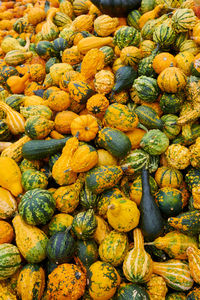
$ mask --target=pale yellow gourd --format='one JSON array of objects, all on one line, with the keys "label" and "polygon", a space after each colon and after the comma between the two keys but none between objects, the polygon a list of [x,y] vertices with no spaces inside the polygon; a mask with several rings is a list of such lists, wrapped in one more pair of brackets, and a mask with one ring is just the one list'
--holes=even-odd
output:
[{"label": "pale yellow gourd", "polygon": [[127,232],[131,230],[137,226],[139,222],[140,213],[135,202],[128,200],[130,199],[124,198],[120,198],[116,200],[112,200],[109,206],[108,207],[107,216],[109,224],[116,230],[122,232]]},{"label": "pale yellow gourd", "polygon": [[5,219],[10,218],[14,215],[17,210],[17,203],[15,199],[11,193],[8,190],[1,187],[0,188],[0,219]]},{"label": "pale yellow gourd", "polygon": [[100,216],[96,215],[95,215],[97,223],[97,227],[93,237],[95,241],[99,244],[101,244],[101,243],[105,238],[107,234],[109,234],[110,231],[108,223],[102,218]]},{"label": "pale yellow gourd", "polygon": [[8,157],[0,157],[0,186],[8,190],[15,196],[19,196],[19,194],[22,194],[23,190],[21,183],[21,172],[19,167],[15,161],[12,158]]},{"label": "pale yellow gourd", "polygon": [[53,85],[59,85],[59,82],[62,75],[69,71],[73,71],[73,67],[70,64],[66,63],[58,63],[54,64],[54,65],[50,67],[50,75],[53,81]]},{"label": "pale yellow gourd", "polygon": [[16,50],[20,50],[24,52],[26,51],[30,43],[30,42],[24,47],[21,46],[18,40],[12,37],[7,37],[3,39],[1,43],[1,47],[4,53],[8,53],[9,51]]}]

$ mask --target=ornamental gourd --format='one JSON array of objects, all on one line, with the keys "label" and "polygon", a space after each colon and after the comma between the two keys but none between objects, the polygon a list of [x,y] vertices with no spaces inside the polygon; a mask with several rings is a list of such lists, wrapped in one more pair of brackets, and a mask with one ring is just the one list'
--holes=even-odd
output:
[{"label": "ornamental gourd", "polygon": [[132,46],[128,46],[130,47],[124,47],[121,52],[120,54],[120,58],[125,65],[129,65],[133,67],[135,67],[139,62],[142,57],[141,50],[136,47]]},{"label": "ornamental gourd", "polygon": [[198,248],[198,246],[192,245],[190,245],[187,249],[186,253],[187,253],[188,260],[189,264],[190,272],[194,280],[198,285],[200,282],[200,274],[199,270],[200,264],[200,252]]},{"label": "ornamental gourd", "polygon": [[111,18],[110,16],[106,15],[102,15],[98,17],[97,17],[94,22],[94,29],[98,36],[102,36],[103,37],[111,35],[116,29],[119,23],[118,18]]},{"label": "ornamental gourd", "polygon": [[78,147],[78,148],[73,155],[70,165],[71,168],[73,172],[86,172],[91,169],[97,164],[98,160],[98,155],[96,149],[89,145],[85,144]]},{"label": "ornamental gourd", "polygon": [[25,133],[32,139],[38,139],[40,140],[45,138],[50,132],[53,128],[54,126],[54,122],[50,120],[47,120],[47,119],[40,116],[32,116],[27,119],[25,123]]},{"label": "ornamental gourd", "polygon": [[157,82],[156,79],[149,77],[145,76],[141,76],[136,79],[135,80],[133,86],[136,91],[138,97],[142,100],[148,102],[155,102],[159,95],[160,90]]},{"label": "ornamental gourd", "polygon": [[168,290],[164,279],[160,276],[153,274],[152,275],[150,279],[147,283],[147,290],[150,297],[150,299],[165,299],[165,297],[167,293]]},{"label": "ornamental gourd", "polygon": [[86,82],[79,80],[71,80],[68,85],[69,94],[70,98],[81,104],[85,104],[90,97],[94,95],[95,92],[94,91]]},{"label": "ornamental gourd", "polygon": [[5,103],[1,101],[0,104],[0,109],[2,109],[6,114],[6,119],[5,119],[8,126],[12,134],[16,135],[20,133],[23,133],[25,129],[25,120],[23,116],[19,113],[13,109],[8,105]]},{"label": "ornamental gourd", "polygon": [[160,187],[168,187],[179,188],[183,180],[183,176],[181,172],[178,170],[174,168],[171,168],[167,166],[162,166],[158,168],[155,174],[155,179],[157,183]]},{"label": "ornamental gourd", "polygon": [[31,169],[33,170],[27,170],[22,173],[22,179],[21,177],[22,185],[25,191],[32,190],[36,188],[44,189],[47,187],[48,183],[48,179],[46,175],[43,172],[35,170]]},{"label": "ornamental gourd", "polygon": [[168,220],[168,224],[173,227],[173,228],[182,232],[186,234],[193,235],[197,234],[199,230],[200,226],[199,214],[199,210],[194,210],[188,211],[180,214],[175,217],[170,217]]},{"label": "ornamental gourd", "polygon": [[2,220],[0,220],[0,244],[11,243],[14,237],[14,231],[12,227],[9,223]]},{"label": "ornamental gourd", "polygon": [[[104,116],[105,112],[109,105],[109,101],[108,100],[104,94],[105,93],[99,93],[94,95],[87,100],[86,107],[88,112],[98,118],[102,118]],[[102,71],[105,72],[110,72],[108,71]],[[102,72],[101,70],[100,72]],[[103,86],[104,88],[104,85]]]},{"label": "ornamental gourd", "polygon": [[111,71],[107,70],[101,70],[95,74],[95,77],[94,84],[96,92],[100,94],[109,94],[111,91],[114,85],[114,79],[115,81],[114,75]]},{"label": "ornamental gourd", "polygon": [[74,218],[70,215],[65,213],[61,213],[54,215],[48,225],[48,232],[49,236],[51,236],[60,231],[65,231],[67,228],[71,226],[73,219]]},{"label": "ornamental gourd", "polygon": [[190,163],[190,153],[188,148],[179,144],[173,144],[169,146],[166,152],[166,157],[168,164],[172,167],[180,170],[184,169],[188,167]]},{"label": "ornamental gourd", "polygon": [[1,281],[12,276],[17,270],[20,266],[21,264],[21,260],[20,253],[17,247],[13,245],[8,243],[5,243],[0,245],[0,258],[1,262],[0,277],[0,281]]},{"label": "ornamental gourd", "polygon": [[140,146],[147,152],[151,155],[159,155],[165,152],[169,145],[169,140],[165,133],[162,132],[158,129],[153,129],[149,131],[143,136],[143,137],[140,143]]},{"label": "ornamental gourd", "polygon": [[148,300],[150,299],[147,292],[146,292],[144,288],[138,285],[130,283],[122,283],[119,287],[116,294],[116,300],[123,300],[130,299],[132,298],[133,300],[138,299]]},{"label": "ornamental gourd", "polygon": [[113,41],[114,45],[117,45],[121,51],[124,47],[133,46],[138,46],[140,41],[140,32],[133,27],[125,26],[120,27],[115,33]]},{"label": "ornamental gourd", "polygon": [[76,254],[86,269],[90,269],[89,268],[92,264],[98,260],[98,248],[96,242],[93,240],[87,240],[85,241],[81,240],[77,240],[76,247]]},{"label": "ornamental gourd", "polygon": [[171,67],[164,69],[159,75],[157,79],[157,81],[158,85],[162,91],[169,93],[176,93],[181,91],[186,85],[186,76],[181,69],[175,67]]},{"label": "ornamental gourd", "polygon": [[185,32],[189,30],[192,30],[195,25],[196,25],[197,21],[197,17],[196,17],[194,12],[192,9],[182,8],[178,8],[175,12],[172,17],[172,26],[174,27],[175,31],[179,33],[181,32]]},{"label": "ornamental gourd", "polygon": [[77,236],[78,239],[85,240],[92,238],[97,227],[97,224],[96,217],[95,217],[93,209],[89,209],[89,210],[82,212],[78,213],[74,218],[72,222],[72,229],[73,233]]},{"label": "ornamental gourd", "polygon": [[154,31],[153,32],[153,40],[156,44],[157,42],[161,48],[165,48],[168,47],[174,43],[176,36],[175,32],[173,29],[171,19],[168,18],[168,19],[164,21],[161,25],[156,26]]},{"label": "ornamental gourd", "polygon": [[153,263],[151,258],[149,254],[145,251],[144,246],[143,236],[141,231],[138,227],[133,231],[134,241],[134,248],[130,251],[129,251],[124,260],[123,265],[123,271],[126,278],[130,281],[134,283],[142,283],[147,282],[150,278],[152,274],[153,268]]}]

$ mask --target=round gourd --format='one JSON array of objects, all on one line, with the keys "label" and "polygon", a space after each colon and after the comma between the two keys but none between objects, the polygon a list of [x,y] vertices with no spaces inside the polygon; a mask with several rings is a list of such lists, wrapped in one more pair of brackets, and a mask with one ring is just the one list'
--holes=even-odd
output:
[{"label": "round gourd", "polygon": [[104,46],[99,49],[99,50],[103,52],[104,54],[104,61],[105,65],[108,65],[112,63],[114,59],[114,52],[112,48],[108,46]]},{"label": "round gourd", "polygon": [[103,122],[106,127],[109,127],[118,129],[124,132],[124,131],[128,131],[134,129],[138,124],[138,119],[137,115],[133,112],[130,111],[127,106],[122,104],[116,103],[109,105],[105,113]]},{"label": "round gourd", "polygon": [[142,124],[149,129],[158,129],[162,130],[163,128],[163,123],[156,111],[153,108],[146,105],[139,105],[135,110],[136,113],[138,117],[141,124]]},{"label": "round gourd", "polygon": [[134,10],[130,12],[127,17],[127,24],[130,26],[134,27],[135,29],[140,30],[138,23],[139,20],[141,16],[141,14],[138,10]]},{"label": "round gourd", "polygon": [[159,88],[156,79],[150,77],[144,76],[139,76],[134,82],[133,86],[135,89],[139,98],[144,101],[149,102],[155,102],[158,97],[160,89],[159,91]]},{"label": "round gourd", "polygon": [[196,24],[197,20],[194,12],[193,9],[183,8],[181,8],[176,10],[172,17],[172,26],[174,27],[175,31],[179,33],[182,32],[187,32],[188,30],[192,30],[193,28]]},{"label": "round gourd", "polygon": [[143,287],[140,286],[135,284],[129,283],[122,283],[119,287],[116,294],[116,300],[125,300],[129,299],[134,300],[149,300],[150,298],[148,294]]},{"label": "round gourd", "polygon": [[56,268],[53,271],[48,277],[47,291],[47,295],[49,298],[56,299],[71,299],[69,298],[76,300],[80,298],[84,294],[86,282],[86,274],[77,266],[73,264],[69,264],[65,263],[60,265]]},{"label": "round gourd", "polygon": [[23,97],[24,99],[24,95],[19,94],[16,94],[12,95],[8,97],[5,99],[5,103],[9,105],[10,107],[19,112],[20,110],[20,106],[23,106],[24,101]]},{"label": "round gourd", "polygon": [[38,116],[32,116],[27,119],[25,123],[25,133],[32,139],[44,139],[50,132],[53,128],[54,126],[54,122],[46,119],[46,118]]},{"label": "round gourd", "polygon": [[196,186],[198,186],[200,178],[200,171],[198,169],[192,168],[186,173],[185,180],[186,181],[189,191],[192,191],[192,188]]},{"label": "round gourd", "polygon": [[136,149],[132,151],[122,160],[120,162],[121,167],[125,170],[126,174],[136,174],[141,171],[144,166],[149,163],[149,158],[150,160],[149,154],[141,149]]},{"label": "round gourd", "polygon": [[142,57],[146,57],[150,55],[151,55],[152,51],[155,49],[156,45],[153,41],[149,40],[143,40],[140,44],[139,48],[141,49]]},{"label": "round gourd", "polygon": [[26,192],[23,196],[18,207],[20,216],[24,219],[27,224],[34,225],[45,224],[50,220],[54,213],[56,203],[51,193],[46,190],[41,189],[37,188]]},{"label": "round gourd", "polygon": [[60,231],[64,231],[69,227],[71,226],[73,219],[72,215],[61,213],[54,215],[49,224],[48,225],[48,234],[51,236]]},{"label": "round gourd", "polygon": [[176,67],[176,61],[174,57],[174,56],[169,53],[165,52],[167,53],[160,53],[157,55],[155,57],[153,61],[153,68],[157,74],[159,74],[165,69],[169,67]]},{"label": "round gourd", "polygon": [[[64,39],[61,37],[60,37],[56,39],[52,42],[54,48],[57,53],[61,52],[59,51],[64,51],[65,49],[69,47],[68,42]],[[55,61],[55,63],[59,62],[60,61]]]},{"label": "round gourd", "polygon": [[99,253],[101,260],[111,264],[111,265],[116,266],[120,265],[123,261],[128,251],[129,244],[128,243],[128,239],[126,235],[126,234],[115,231],[111,231],[105,238],[102,242],[99,247]]},{"label": "round gourd", "polygon": [[41,58],[48,59],[56,54],[55,51],[55,50],[52,43],[48,41],[39,41],[36,46],[35,52],[36,50],[36,52]]},{"label": "round gourd", "polygon": [[166,158],[169,165],[174,168],[182,170],[189,166],[190,162],[190,153],[188,148],[179,144],[173,144],[169,146],[166,152]]},{"label": "round gourd", "polygon": [[177,292],[175,293],[171,293],[166,296],[166,300],[185,300],[189,298],[185,295],[186,294],[181,292]]},{"label": "round gourd", "polygon": [[[109,101],[108,100],[104,95],[104,93],[98,93],[100,94],[96,94],[89,98],[87,101],[86,107],[88,112],[93,115],[97,117],[102,118],[105,113],[105,112],[109,105]],[[100,84],[104,90],[104,85],[102,81],[101,83],[97,83]],[[111,73],[108,71],[99,71],[102,72],[107,72]],[[113,78],[113,82],[114,84],[114,80]],[[111,90],[110,88],[109,92]],[[96,79],[96,76],[95,77]]]},{"label": "round gourd", "polygon": [[157,129],[152,129],[154,130],[151,130],[144,135],[141,141],[140,146],[147,152],[151,155],[159,155],[165,152],[169,145],[169,140],[165,133],[164,133]]},{"label": "round gourd", "polygon": [[155,179],[160,188],[166,187],[179,188],[182,183],[183,179],[183,175],[182,174],[179,170],[171,168],[167,166],[162,166],[158,168],[155,174]]},{"label": "round gourd", "polygon": [[164,93],[163,94],[161,98],[159,103],[161,108],[163,112],[163,113],[168,114],[175,114],[180,111],[183,100],[183,98],[180,94]]},{"label": "round gourd", "polygon": [[46,250],[47,254],[47,257],[53,262],[59,264],[65,263],[70,261],[74,253],[76,246],[75,241],[71,234],[70,234],[69,230],[66,230],[62,232],[58,232],[51,236],[51,237],[48,241]]},{"label": "round gourd", "polygon": [[90,266],[89,271],[89,292],[92,299],[102,299],[107,300],[111,298],[115,294],[117,287],[120,283],[120,277],[118,273],[114,267],[110,264],[105,262],[98,261],[96,262]]},{"label": "round gourd", "polygon": [[3,141],[9,141],[11,138],[12,137],[11,132],[8,125],[5,120],[0,120],[0,140]]},{"label": "round gourd", "polygon": [[97,224],[96,218],[92,209],[86,210],[88,211],[78,213],[74,218],[72,224],[72,230],[75,235],[76,235],[78,239],[86,240],[92,238],[94,234]]},{"label": "round gourd", "polygon": [[171,25],[171,21],[172,20],[168,19],[166,21],[159,25],[155,27],[155,29],[153,32],[153,40],[154,42],[159,44],[160,47],[164,49],[164,48],[168,47],[174,43],[176,36],[176,34]]},{"label": "round gourd", "polygon": [[5,279],[13,275],[21,265],[21,258],[20,253],[17,247],[13,245],[8,243],[5,243],[0,245],[0,262],[1,260],[0,269],[0,281]]},{"label": "round gourd", "polygon": [[85,241],[81,240],[77,240],[76,247],[76,253],[77,257],[81,260],[82,264],[88,269],[93,263],[97,261],[98,257],[98,248],[96,242],[93,240],[87,240]]},{"label": "round gourd", "polygon": [[113,156],[107,151],[103,149],[99,149],[97,150],[98,156],[98,161],[97,166],[106,166],[117,165],[117,159]]},{"label": "round gourd", "polygon": [[96,208],[99,198],[99,196],[95,194],[85,186],[85,188],[81,190],[79,198],[80,198],[80,203],[85,209]]},{"label": "round gourd", "polygon": [[190,74],[191,63],[192,63],[194,59],[194,55],[192,53],[185,51],[186,52],[181,52],[176,55],[175,58],[177,67],[183,70],[183,71],[188,77]]},{"label": "round gourd", "polygon": [[156,74],[153,68],[153,59],[155,56],[156,55],[152,53],[152,55],[150,55],[146,57],[145,57],[139,62],[138,67],[138,75],[141,76],[145,76],[155,78],[156,76]]},{"label": "round gourd", "polygon": [[136,128],[132,130],[127,132],[126,134],[130,140],[131,142],[131,148],[134,149],[139,148],[140,142],[142,138],[146,132],[145,130],[138,128]]},{"label": "round gourd", "polygon": [[95,138],[98,131],[99,130],[98,125],[96,118],[88,114],[86,115],[82,115],[72,120],[70,127],[71,127],[71,132],[73,136],[74,136],[78,135],[78,139],[82,141],[89,141]]},{"label": "round gourd", "polygon": [[[142,197],[142,180],[141,176],[138,176],[133,182],[130,187],[130,199],[136,203],[138,205],[139,205]],[[155,180],[151,175],[149,178],[149,182],[152,195],[155,195],[156,191],[157,193],[158,188],[157,184]]]},{"label": "round gourd", "polygon": [[46,188],[48,184],[48,180],[45,174],[42,172],[32,169],[28,169],[22,173],[22,177],[21,179],[22,185],[25,191],[32,190],[37,188],[44,189]]},{"label": "round gourd", "polygon": [[118,29],[115,33],[113,43],[118,46],[120,50],[124,48],[124,47],[133,46],[138,46],[140,41],[140,32],[133,27],[126,26],[122,26],[122,27]]},{"label": "round gourd", "polygon": [[163,116],[162,115],[161,120],[162,120],[164,125],[163,127],[163,131],[170,140],[174,139],[180,132],[182,127],[175,123],[177,123],[178,117],[174,115],[170,114],[168,114]]},{"label": "round gourd", "polygon": [[125,65],[129,65],[133,67],[137,65],[139,62],[141,58],[141,52],[138,48],[133,46],[129,46],[122,49],[120,56],[120,58]]},{"label": "round gourd", "polygon": [[176,93],[181,91],[186,85],[186,81],[187,77],[186,76],[181,69],[175,67],[171,67],[164,69],[159,75],[157,79],[157,81],[158,85],[162,91],[169,93]]},{"label": "round gourd", "polygon": [[0,244],[9,243],[11,243],[14,237],[14,232],[12,227],[9,223],[2,220],[0,220]]},{"label": "round gourd", "polygon": [[174,188],[170,187],[163,187],[156,193],[155,198],[160,210],[163,214],[164,216],[169,217],[175,216],[179,214],[182,210],[183,204],[182,197],[182,193],[178,190]]},{"label": "round gourd", "polygon": [[111,18],[110,16],[106,15],[101,15],[96,18],[94,22],[94,29],[98,36],[104,37],[107,36],[111,35],[116,29],[119,23],[118,19],[116,18]]}]

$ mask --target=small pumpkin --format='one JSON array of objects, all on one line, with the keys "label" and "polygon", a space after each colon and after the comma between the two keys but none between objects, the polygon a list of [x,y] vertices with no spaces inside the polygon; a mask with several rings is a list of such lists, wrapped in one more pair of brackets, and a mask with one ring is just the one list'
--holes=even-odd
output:
[{"label": "small pumpkin", "polygon": [[165,69],[169,67],[176,67],[176,61],[173,55],[169,53],[165,52],[164,52],[156,55],[153,61],[153,68],[157,74],[159,74]]},{"label": "small pumpkin", "polygon": [[159,75],[157,79],[157,81],[158,85],[162,91],[169,93],[176,93],[181,91],[186,85],[186,76],[181,69],[175,67],[171,67],[164,69]]},{"label": "small pumpkin", "polygon": [[21,177],[22,185],[25,191],[31,190],[37,188],[45,189],[47,187],[48,183],[48,179],[46,175],[43,172],[32,169],[28,169],[22,173],[22,179]]},{"label": "small pumpkin", "polygon": [[73,219],[74,218],[70,215],[65,213],[61,213],[54,215],[51,220],[49,224],[48,225],[48,234],[51,236],[58,232],[63,231],[64,231],[69,227],[71,226]]},{"label": "small pumpkin", "polygon": [[0,244],[0,253],[1,267],[2,265],[0,272],[0,280],[3,280],[12,276],[19,268],[21,264],[21,258],[20,253],[17,247],[13,245],[8,243],[3,243],[5,244]]},{"label": "small pumpkin", "polygon": [[87,100],[86,107],[88,112],[97,117],[102,117],[104,114],[109,105],[109,102],[105,95],[99,93],[94,95]]},{"label": "small pumpkin", "polygon": [[71,124],[71,132],[73,136],[79,135],[78,136],[79,140],[84,141],[89,141],[95,138],[98,131],[99,130],[97,120],[96,122],[96,118],[90,115],[83,115],[74,119]]},{"label": "small pumpkin", "polygon": [[64,134],[69,134],[71,131],[71,127],[70,129],[71,123],[74,119],[78,117],[79,116],[75,113],[71,111],[66,111],[68,110],[64,111],[58,112],[55,118],[55,128],[59,133]]},{"label": "small pumpkin", "polygon": [[96,229],[97,225],[97,221],[95,216],[94,213],[93,209],[86,210],[88,211],[78,213],[74,218],[72,222],[72,229],[73,233],[77,236],[78,239],[85,240],[92,238]]}]

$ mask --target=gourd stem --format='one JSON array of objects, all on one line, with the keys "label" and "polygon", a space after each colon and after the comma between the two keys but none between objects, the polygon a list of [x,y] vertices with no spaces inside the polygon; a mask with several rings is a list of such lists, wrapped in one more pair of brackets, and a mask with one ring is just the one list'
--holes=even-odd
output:
[{"label": "gourd stem", "polygon": [[142,233],[140,229],[138,228],[137,228],[133,231],[134,243],[134,248],[144,249],[144,241]]}]

